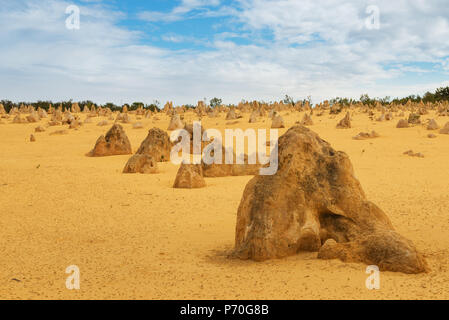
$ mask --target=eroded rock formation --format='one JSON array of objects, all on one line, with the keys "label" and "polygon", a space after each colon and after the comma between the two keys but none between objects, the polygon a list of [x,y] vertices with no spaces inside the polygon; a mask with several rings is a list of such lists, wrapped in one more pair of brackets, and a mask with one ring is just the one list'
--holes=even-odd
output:
[{"label": "eroded rock formation", "polygon": [[351,123],[350,114],[348,111],[345,116],[337,125],[337,129],[346,129],[351,128]]},{"label": "eroded rock formation", "polygon": [[158,173],[158,169],[157,162],[151,155],[145,154],[134,154],[128,161],[124,168],[123,173],[132,173],[151,174]]},{"label": "eroded rock formation", "polygon": [[285,128],[284,120],[283,120],[282,116],[278,115],[277,115],[273,118],[271,128]]},{"label": "eroded rock formation", "polygon": [[170,160],[170,155],[172,144],[168,135],[166,132],[158,128],[151,128],[145,140],[141,144],[135,155],[132,156],[128,161],[123,171],[125,173],[153,173],[157,172],[157,167],[152,162],[165,162]]},{"label": "eroded rock formation", "polygon": [[408,121],[404,119],[400,119],[397,124],[396,127],[397,128],[408,128],[409,126]]},{"label": "eroded rock formation", "polygon": [[255,176],[246,186],[238,211],[234,255],[240,258],[260,261],[273,258],[279,258],[295,254],[299,251],[318,251],[318,257],[324,259],[335,259],[377,265],[380,269],[408,273],[419,273],[427,270],[427,265],[422,255],[417,251],[412,242],[397,234],[390,221],[383,211],[373,203],[367,200],[359,181],[355,178],[349,157],[343,152],[337,152],[314,132],[302,126],[296,126],[289,129],[279,140],[279,169],[274,176]]},{"label": "eroded rock formation", "polygon": [[114,124],[104,137],[103,135],[99,137],[92,151],[90,151],[86,156],[96,157],[132,154],[131,144],[122,126],[118,124]]},{"label": "eroded rock formation", "polygon": [[174,114],[176,115],[173,115],[170,122],[167,130],[173,131],[178,129],[182,129],[184,126],[183,122],[181,120],[179,115],[178,114]]},{"label": "eroded rock formation", "polygon": [[174,184],[173,188],[202,188],[206,186],[206,184],[202,174],[202,169],[201,165],[187,164],[182,163],[178,171]]}]

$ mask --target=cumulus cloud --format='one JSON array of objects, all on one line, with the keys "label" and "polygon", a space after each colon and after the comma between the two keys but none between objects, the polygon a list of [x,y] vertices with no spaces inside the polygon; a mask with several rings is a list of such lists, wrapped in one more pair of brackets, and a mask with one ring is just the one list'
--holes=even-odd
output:
[{"label": "cumulus cloud", "polygon": [[[285,93],[301,99],[311,94],[314,101],[340,96],[359,97],[363,92],[374,96],[400,96],[432,90],[443,84],[437,79],[411,85],[400,81],[408,73],[448,73],[449,42],[445,41],[449,36],[448,11],[443,0],[426,1],[420,0],[377,1],[309,0],[297,1],[241,0],[230,9],[219,1],[185,0],[167,14],[173,15],[175,20],[186,19],[194,12],[210,15],[228,16],[229,29],[220,30],[204,49],[193,49],[187,45],[182,49],[166,49],[143,42],[144,33],[130,30],[118,24],[127,18],[127,13],[113,10],[101,3],[84,3],[81,7],[81,30],[66,30],[65,25],[65,8],[72,3],[61,0],[18,0],[13,2],[0,0],[0,40],[3,44],[0,52],[1,88],[0,96],[14,100],[59,99],[92,99],[100,103],[111,101],[117,103],[140,101],[151,103],[155,98],[161,101],[172,100],[178,104],[194,103],[206,97],[221,97],[227,103],[257,99],[269,101],[282,98]],[[367,6],[376,4],[380,11],[380,29],[366,29]],[[164,34],[161,38],[178,44],[197,41],[182,34]],[[432,70],[415,64],[418,63],[432,63]],[[244,36],[245,45],[233,40]]]}]

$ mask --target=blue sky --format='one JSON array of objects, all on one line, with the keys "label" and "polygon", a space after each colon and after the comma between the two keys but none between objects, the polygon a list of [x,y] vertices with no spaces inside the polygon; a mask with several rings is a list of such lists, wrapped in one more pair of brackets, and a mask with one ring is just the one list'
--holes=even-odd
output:
[{"label": "blue sky", "polygon": [[[357,98],[365,92],[374,97],[393,97],[424,93],[449,83],[449,8],[444,0],[367,0],[363,1],[331,0],[180,0],[176,1],[160,0],[109,1],[103,0],[0,0],[0,39],[2,46],[0,53],[0,97],[16,101],[46,99],[56,100],[67,99],[122,103],[134,101],[173,101],[176,105],[193,104],[204,98],[220,97],[227,103],[237,103],[242,99],[271,101],[280,100],[286,93],[299,100],[311,95],[314,102],[341,96]],[[68,16],[65,11],[69,5],[76,5],[80,10],[80,30],[68,30],[64,24]],[[378,18],[378,27],[369,24]],[[372,6],[379,14],[373,16]]]}]

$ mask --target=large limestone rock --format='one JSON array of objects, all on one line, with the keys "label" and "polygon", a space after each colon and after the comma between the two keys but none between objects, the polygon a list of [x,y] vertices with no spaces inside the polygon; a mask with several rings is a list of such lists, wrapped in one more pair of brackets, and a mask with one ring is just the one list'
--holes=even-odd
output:
[{"label": "large limestone rock", "polygon": [[54,122],[62,122],[63,120],[63,116],[62,112],[58,109],[56,111],[52,113],[51,121]]},{"label": "large limestone rock", "polygon": [[118,114],[116,118],[116,121],[121,121],[121,123],[126,124],[131,123],[131,119],[128,113],[120,113],[122,114]]},{"label": "large limestone rock", "polygon": [[444,127],[438,132],[441,134],[449,134],[449,122],[447,123],[446,123]]},{"label": "large limestone rock", "polygon": [[151,155],[145,154],[134,154],[128,161],[124,168],[123,173],[134,173],[149,174],[158,173],[158,169],[157,162]]},{"label": "large limestone rock", "polygon": [[279,140],[279,169],[274,176],[256,176],[246,186],[238,211],[234,255],[243,259],[251,259],[259,261],[293,255],[300,251],[319,251],[318,257],[324,259],[333,259],[377,265],[380,269],[408,273],[417,273],[427,271],[427,266],[424,259],[411,242],[396,233],[390,221],[383,211],[373,203],[367,200],[359,181],[355,178],[351,162],[345,153],[336,151],[316,134],[303,126],[295,126],[288,130]]},{"label": "large limestone rock", "polygon": [[20,114],[18,114],[14,117],[13,122],[15,124],[21,124],[28,123],[28,121],[27,120],[22,118]]},{"label": "large limestone rock", "polygon": [[45,132],[46,130],[43,126],[39,126],[35,128],[35,132]]},{"label": "large limestone rock", "polygon": [[[226,149],[222,146],[222,164],[214,164],[216,163],[208,164],[202,162],[202,175],[205,177],[218,177],[237,176],[258,175],[261,167],[261,164],[248,164],[248,157],[245,153],[243,156],[244,162],[243,164],[237,164],[237,158],[234,152],[233,155],[233,164],[226,164],[225,161],[226,153]],[[211,155],[215,154],[212,150]]]},{"label": "large limestone rock", "polygon": [[226,116],[226,120],[234,120],[238,118],[236,113],[234,109],[231,109],[227,114]]},{"label": "large limestone rock", "polygon": [[258,118],[259,112],[256,110],[252,112],[249,119],[249,123],[256,123]]},{"label": "large limestone rock", "polygon": [[404,119],[400,119],[397,124],[396,127],[397,128],[408,128],[409,126],[409,125],[408,121]]},{"label": "large limestone rock", "polygon": [[47,112],[43,109],[39,108],[38,111],[39,118],[47,118],[48,116]]},{"label": "large limestone rock", "polygon": [[313,125],[313,121],[310,115],[306,113],[303,118],[301,122],[301,125],[305,126],[309,126]]},{"label": "large limestone rock", "polygon": [[111,129],[107,132],[106,136],[100,136],[97,141],[92,151],[91,150],[86,156],[96,157],[132,154],[131,144],[122,126],[118,124],[114,124]]},{"label": "large limestone rock", "polygon": [[62,124],[69,124],[69,126],[72,122],[76,121],[76,119],[70,112],[66,112],[64,115],[64,117],[62,121]]},{"label": "large limestone rock", "polygon": [[434,119],[430,119],[427,125],[427,130],[436,130],[440,129],[439,125],[438,124]]},{"label": "large limestone rock", "polygon": [[197,188],[202,188],[206,186],[205,181],[203,177],[201,165],[187,164],[182,163],[178,171],[174,184],[173,188],[190,188],[188,189]]},{"label": "large limestone rock", "polygon": [[337,125],[337,129],[346,129],[351,128],[350,114],[348,111],[345,116]]},{"label": "large limestone rock", "polygon": [[11,108],[10,109],[10,110],[8,114],[11,116],[15,115],[19,113],[19,111],[17,107],[13,107]]},{"label": "large limestone rock", "polygon": [[284,120],[283,120],[282,116],[278,115],[277,115],[273,118],[271,128],[285,128]]},{"label": "large limestone rock", "polygon": [[419,114],[412,113],[409,115],[408,122],[410,124],[415,124],[413,125],[419,124],[421,123],[420,116]]},{"label": "large limestone rock", "polygon": [[29,114],[26,118],[29,123],[32,123],[39,122],[40,118],[37,112],[33,110],[33,111],[30,115]]},{"label": "large limestone rock", "polygon": [[176,115],[173,115],[170,122],[167,130],[173,131],[178,129],[182,129],[184,126],[183,122],[181,120],[179,115],[178,114],[174,114]]},{"label": "large limestone rock", "polygon": [[82,122],[79,120],[76,120],[72,121],[69,125],[69,129],[73,129],[77,130],[78,129],[82,126]]},{"label": "large limestone rock", "polygon": [[172,144],[170,138],[166,132],[158,128],[151,128],[145,140],[141,144],[135,155],[129,159],[125,167],[126,173],[136,173],[140,172],[145,169],[138,169],[142,166],[145,167],[152,163],[149,159],[145,157],[141,157],[141,155],[147,155],[153,160],[157,162],[165,162],[170,160],[170,155]]}]

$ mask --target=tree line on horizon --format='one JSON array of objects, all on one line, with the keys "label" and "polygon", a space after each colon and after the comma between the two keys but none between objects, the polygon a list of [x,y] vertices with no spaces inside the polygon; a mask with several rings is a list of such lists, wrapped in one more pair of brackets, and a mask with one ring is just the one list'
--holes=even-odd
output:
[{"label": "tree line on horizon", "polygon": [[339,103],[337,104],[347,105],[359,103],[364,103],[365,105],[369,105],[373,106],[379,103],[383,105],[393,104],[402,105],[406,104],[409,101],[417,103],[421,102],[425,103],[434,103],[446,101],[449,101],[449,87],[442,87],[437,89],[434,93],[430,92],[426,92],[423,96],[417,95],[410,95],[402,98],[398,98],[392,99],[388,96],[383,98],[370,98],[368,94],[362,94],[359,100],[338,97],[330,100],[330,104]]},{"label": "tree line on horizon", "polygon": [[[368,105],[374,106],[379,103],[383,105],[393,104],[404,105],[409,101],[417,103],[421,102],[426,103],[435,103],[445,101],[449,101],[449,86],[436,89],[435,93],[427,92],[422,96],[418,95],[410,95],[406,97],[392,99],[388,96],[383,98],[370,98],[368,94],[361,95],[360,99],[346,98],[337,97],[329,100],[330,105],[336,104],[347,105],[361,103]],[[39,108],[48,110],[51,104],[54,108],[61,106],[63,109],[70,110],[74,101],[72,100],[55,102],[51,101],[24,102],[19,102],[15,103],[5,99],[0,101],[8,113],[10,109],[24,105],[32,105],[35,109]],[[135,102],[121,106],[115,104],[111,102],[101,105],[103,107],[109,108],[113,111],[122,111],[124,106],[127,106],[130,111],[136,110],[140,108],[146,109],[155,112],[159,112],[162,108],[160,102],[156,100],[151,104],[146,104],[142,102]],[[305,99],[295,101],[291,96],[286,95],[282,101],[286,104],[294,104],[299,102],[304,103],[308,102],[312,106],[311,100],[310,96]],[[77,102],[82,110],[86,107],[90,108],[93,106],[97,107],[100,105],[89,100]],[[212,108],[222,105],[222,99],[214,97],[209,103]],[[195,105],[189,104],[184,107],[195,109]],[[266,103],[263,100],[258,103]],[[242,100],[243,104],[247,101]]]}]

